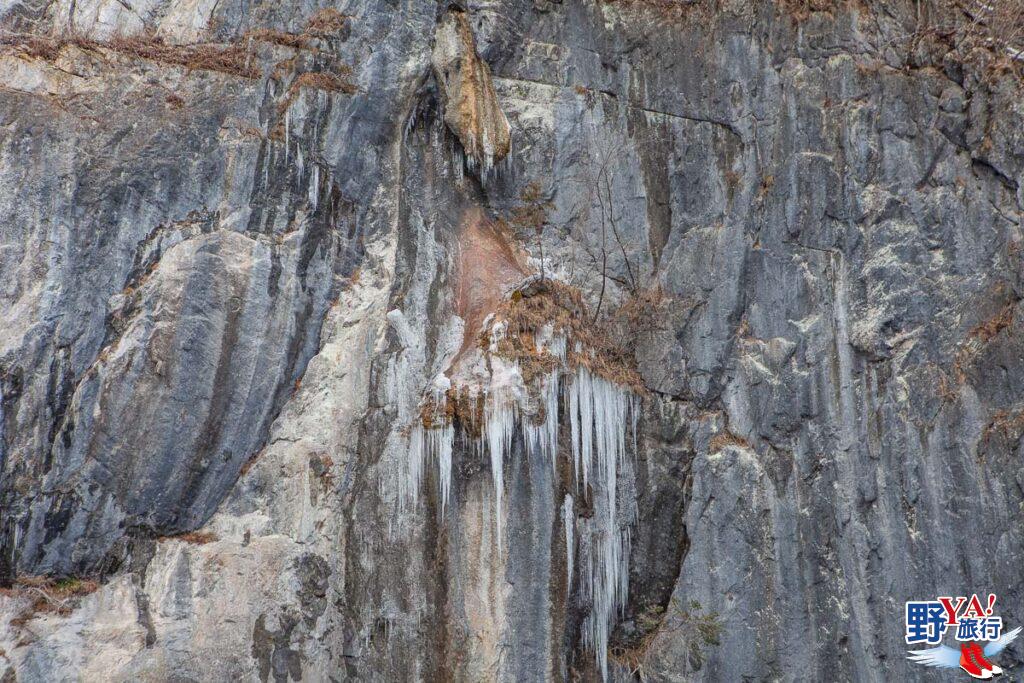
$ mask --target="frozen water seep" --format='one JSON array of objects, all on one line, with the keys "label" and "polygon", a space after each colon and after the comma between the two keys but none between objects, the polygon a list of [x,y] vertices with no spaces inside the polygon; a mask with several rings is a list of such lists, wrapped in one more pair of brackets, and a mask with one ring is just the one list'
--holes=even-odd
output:
[{"label": "frozen water seep", "polygon": [[[431,461],[436,461],[442,516],[447,505],[451,488],[452,455],[455,433],[454,425],[449,423],[427,429],[420,423],[410,432],[409,451],[405,463],[405,472],[400,481],[400,501],[413,507],[417,505],[422,481],[426,466]],[[434,382],[430,396],[436,405],[443,405],[450,382],[442,373]]]},{"label": "frozen water seep", "polygon": [[[571,446],[565,457],[570,458],[576,498],[589,496],[593,517],[580,522],[580,563],[574,567],[576,524],[573,495],[565,496],[562,507],[567,558],[568,586],[572,586],[573,569],[580,573],[578,584],[582,597],[592,605],[583,629],[584,644],[593,651],[603,675],[607,680],[607,648],[611,623],[627,599],[631,507],[618,505],[618,483],[627,459],[627,431],[633,429],[635,451],[637,397],[632,391],[592,373],[585,365],[568,366],[566,339],[547,328],[536,335],[535,345],[560,361],[540,382],[532,397],[525,388],[517,365],[492,354],[488,385],[479,389],[484,398],[480,437],[471,444],[474,453],[489,460],[494,491],[496,536],[500,545],[503,513],[504,467],[518,435],[531,462],[549,462],[558,481],[560,397],[568,424]],[[456,431],[450,420],[428,428],[418,421],[410,436],[410,447],[402,484],[403,499],[416,505],[427,463],[436,463],[442,512],[450,500],[452,457]],[[451,383],[443,374],[435,382],[431,398],[436,406],[444,406]],[[501,322],[491,326],[492,352],[505,331]]]},{"label": "frozen water seep", "polygon": [[310,210],[313,214],[316,211],[320,192],[320,183],[319,164],[315,163],[312,166],[311,177],[308,190],[308,197]]},{"label": "frozen water seep", "polygon": [[628,590],[629,524],[623,522],[617,499],[619,475],[625,465],[627,429],[632,426],[635,435],[635,395],[619,386],[593,374],[581,365],[568,389],[569,414],[573,462],[576,467],[576,483],[585,493],[589,484],[594,512],[589,543],[584,546],[580,568],[582,581],[581,590],[591,601],[591,610],[583,628],[584,644],[594,652],[603,676],[607,680],[607,649],[610,625],[617,612],[625,606]]},{"label": "frozen water seep", "polygon": [[574,537],[575,519],[573,508],[573,498],[571,494],[567,494],[563,502],[562,510],[564,526],[564,531],[566,551],[567,573],[567,588],[571,590],[575,549]]}]

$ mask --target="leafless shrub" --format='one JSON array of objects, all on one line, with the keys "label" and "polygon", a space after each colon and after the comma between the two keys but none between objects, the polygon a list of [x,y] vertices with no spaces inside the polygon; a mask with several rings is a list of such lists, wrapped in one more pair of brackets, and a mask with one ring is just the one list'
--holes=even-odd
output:
[{"label": "leafless shrub", "polygon": [[[582,160],[579,171],[567,181],[580,184],[584,201],[579,208],[580,215],[591,217],[596,209],[596,222],[599,229],[596,244],[589,244],[587,239],[581,240],[581,247],[589,262],[589,266],[599,275],[601,283],[591,321],[596,324],[604,311],[609,280],[631,295],[636,296],[643,288],[642,275],[637,262],[636,247],[629,246],[624,238],[622,208],[616,204],[613,189],[613,178],[616,167],[626,155],[627,151],[624,143],[596,135],[597,144]],[[624,276],[616,275],[612,263],[620,257]]]}]

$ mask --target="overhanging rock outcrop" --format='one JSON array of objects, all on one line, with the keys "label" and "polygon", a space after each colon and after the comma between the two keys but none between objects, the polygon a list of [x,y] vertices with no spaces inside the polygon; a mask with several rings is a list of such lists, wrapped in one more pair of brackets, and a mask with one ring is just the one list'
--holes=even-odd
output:
[{"label": "overhanging rock outcrop", "polygon": [[438,24],[432,56],[432,64],[446,124],[461,142],[470,167],[486,172],[509,154],[511,147],[510,125],[498,102],[491,78],[490,70],[477,52],[473,33],[466,13],[454,5],[446,11]]}]

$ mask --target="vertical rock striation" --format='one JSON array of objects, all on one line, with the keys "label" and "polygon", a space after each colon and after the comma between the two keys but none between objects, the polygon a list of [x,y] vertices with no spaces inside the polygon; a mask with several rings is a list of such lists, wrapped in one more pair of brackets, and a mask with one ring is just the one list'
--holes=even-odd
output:
[{"label": "vertical rock striation", "polygon": [[[997,592],[1004,624],[1022,623],[1024,535],[1022,270],[1024,143],[1020,61],[981,20],[966,23],[952,1],[720,2],[482,0],[465,7],[429,2],[226,3],[61,1],[0,7],[0,312],[0,680],[105,680],[927,680],[930,672],[904,659],[903,601],[962,592]],[[580,333],[633,304],[617,333],[633,373],[614,383],[555,333],[571,319]],[[535,366],[499,347],[510,307],[542,302],[546,283],[577,292],[579,308],[548,309],[528,335],[505,336],[536,353]],[[999,657],[1008,673],[1023,660],[1019,642]],[[517,215],[543,216],[525,235]]]}]

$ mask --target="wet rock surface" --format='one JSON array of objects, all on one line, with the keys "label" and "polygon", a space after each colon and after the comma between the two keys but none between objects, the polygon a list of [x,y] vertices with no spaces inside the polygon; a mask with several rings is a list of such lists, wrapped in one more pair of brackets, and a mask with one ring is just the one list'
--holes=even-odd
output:
[{"label": "wet rock surface", "polygon": [[[1005,625],[1021,624],[1024,488],[1021,275],[1024,145],[1019,72],[913,37],[921,21],[945,22],[943,3],[823,3],[803,12],[786,3],[547,2],[484,0],[464,5],[353,0],[332,8],[300,3],[87,2],[11,3],[0,11],[5,38],[0,64],[0,204],[0,311],[0,580],[39,575],[100,577],[102,585],[62,611],[35,612],[17,588],[0,595],[0,676],[7,680],[599,680],[599,667],[580,636],[591,606],[567,566],[563,505],[569,473],[535,463],[517,441],[505,466],[503,536],[496,540],[491,465],[465,444],[454,448],[450,500],[443,517],[437,482],[428,472],[415,507],[400,496],[400,479],[423,396],[459,354],[473,348],[488,311],[531,269],[580,289],[591,311],[610,310],[635,289],[658,289],[667,301],[655,322],[637,327],[629,345],[644,385],[637,440],[617,487],[624,508],[633,511],[627,604],[611,625],[610,678],[654,680],[924,680],[929,671],[904,660],[903,601],[966,592],[996,592]],[[542,237],[513,230],[526,196],[545,208]],[[1019,643],[999,657],[1004,670],[1021,663]],[[582,526],[594,512],[580,494],[574,510]],[[147,30],[161,42],[117,42]],[[487,174],[480,153],[502,160]]]}]

